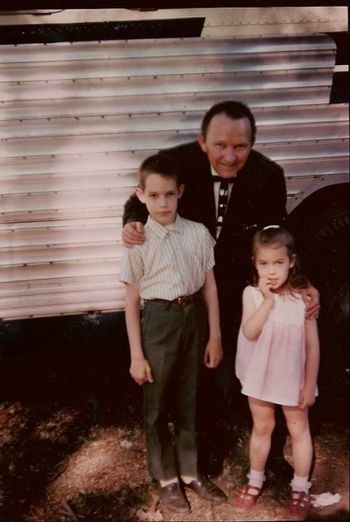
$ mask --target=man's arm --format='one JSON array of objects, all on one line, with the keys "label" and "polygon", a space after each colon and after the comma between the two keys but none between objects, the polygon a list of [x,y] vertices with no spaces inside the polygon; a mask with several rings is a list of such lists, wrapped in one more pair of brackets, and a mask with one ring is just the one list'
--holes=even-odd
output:
[{"label": "man's arm", "polygon": [[[265,196],[270,199],[264,201],[261,208],[264,213],[263,219],[261,220],[264,226],[271,224],[279,224],[291,229],[292,233],[294,232],[288,221],[286,210],[286,200],[287,198],[286,183],[283,170],[276,162],[269,162],[271,175],[270,186],[271,190],[265,192]],[[306,287],[299,289],[306,306],[306,319],[317,319],[320,309],[320,299],[318,290],[312,286],[308,280]]]},{"label": "man's arm", "polygon": [[203,288],[203,293],[207,308],[209,325],[209,339],[205,350],[204,359],[204,364],[209,368],[214,368],[218,366],[223,358],[223,354],[221,342],[220,317],[219,310],[219,305],[216,284],[213,269],[210,269],[206,274],[205,280]]},{"label": "man's arm", "polygon": [[130,349],[131,360],[130,373],[135,382],[140,385],[146,382],[152,383],[153,380],[150,366],[144,356],[141,339],[140,312],[140,297],[137,289],[133,285],[126,283],[126,323]]},{"label": "man's arm", "polygon": [[269,185],[265,187],[264,192],[261,196],[261,204],[260,208],[261,216],[261,225],[265,226],[273,224],[277,224],[281,225],[285,222],[287,215],[286,208],[287,196],[286,183],[283,169],[276,163],[273,162],[269,164],[270,169]]},{"label": "man's arm", "polygon": [[148,214],[146,206],[140,202],[135,193],[127,201],[124,207],[122,237],[124,246],[131,247],[135,245],[142,244],[145,240],[143,226],[147,219]]},{"label": "man's arm", "polygon": [[123,223],[123,227],[128,223],[133,222],[137,222],[146,223],[148,212],[146,207],[143,203],[142,204],[136,195],[137,194],[133,194],[133,195],[129,197],[124,206]]}]

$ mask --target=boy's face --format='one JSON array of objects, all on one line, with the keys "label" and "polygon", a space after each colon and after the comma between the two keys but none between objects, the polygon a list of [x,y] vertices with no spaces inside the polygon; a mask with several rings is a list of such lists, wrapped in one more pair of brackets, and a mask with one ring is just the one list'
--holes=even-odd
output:
[{"label": "boy's face", "polygon": [[141,202],[145,204],[150,215],[155,221],[162,225],[167,225],[175,222],[178,203],[178,199],[183,195],[184,185],[177,186],[175,179],[157,174],[151,174],[145,179],[145,189],[137,188],[136,193]]}]

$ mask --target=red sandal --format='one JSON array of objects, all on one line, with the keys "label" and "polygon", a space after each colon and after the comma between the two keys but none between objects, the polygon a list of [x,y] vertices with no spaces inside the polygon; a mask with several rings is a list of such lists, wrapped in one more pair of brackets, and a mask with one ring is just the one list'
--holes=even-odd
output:
[{"label": "red sandal", "polygon": [[246,513],[250,511],[255,507],[257,500],[261,493],[262,487],[253,486],[246,484],[240,491],[238,496],[234,502],[233,506],[237,512]]},{"label": "red sandal", "polygon": [[311,510],[311,501],[309,493],[298,491],[292,491],[292,496],[291,501],[288,512],[288,520],[295,520],[302,521],[306,519],[309,515]]}]

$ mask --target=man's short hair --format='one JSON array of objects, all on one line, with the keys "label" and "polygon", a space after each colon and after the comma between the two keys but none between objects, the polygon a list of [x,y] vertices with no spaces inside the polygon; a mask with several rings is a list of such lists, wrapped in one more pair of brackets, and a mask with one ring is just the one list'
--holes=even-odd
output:
[{"label": "man's short hair", "polygon": [[177,187],[182,183],[181,178],[179,166],[172,158],[164,153],[158,153],[153,155],[146,158],[141,164],[139,168],[138,175],[139,185],[141,189],[145,189],[145,182],[148,176],[152,174],[158,174],[162,176],[170,178],[175,179]]},{"label": "man's short hair", "polygon": [[254,144],[256,135],[256,126],[255,119],[251,111],[247,105],[241,102],[235,101],[226,101],[215,104],[211,107],[207,112],[202,120],[201,129],[202,134],[206,137],[209,125],[213,117],[218,114],[224,114],[231,119],[236,120],[246,118],[250,121],[252,133],[251,138],[251,144]]}]

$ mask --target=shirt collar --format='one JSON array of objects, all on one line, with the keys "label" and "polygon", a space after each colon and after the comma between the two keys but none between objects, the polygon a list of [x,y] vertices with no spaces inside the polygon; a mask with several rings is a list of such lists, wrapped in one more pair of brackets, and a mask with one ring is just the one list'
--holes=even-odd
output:
[{"label": "shirt collar", "polygon": [[213,181],[215,182],[226,181],[229,183],[233,183],[236,179],[239,173],[235,174],[237,175],[230,178],[224,178],[219,175],[211,165],[210,166],[211,170],[211,174],[213,178],[217,178]]},{"label": "shirt collar", "polygon": [[219,175],[212,166],[211,164],[210,166],[211,170],[211,174],[212,176],[216,176],[219,177]]},{"label": "shirt collar", "polygon": [[184,226],[184,220],[177,213],[174,223],[171,224],[171,227],[164,226],[155,221],[155,220],[148,215],[147,223],[147,227],[153,232],[163,239],[171,232],[182,233]]}]

